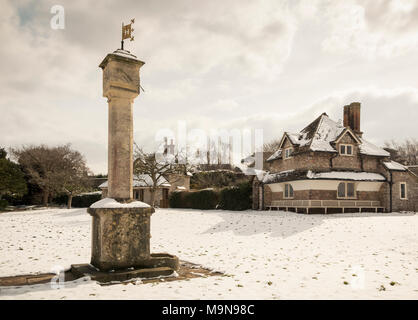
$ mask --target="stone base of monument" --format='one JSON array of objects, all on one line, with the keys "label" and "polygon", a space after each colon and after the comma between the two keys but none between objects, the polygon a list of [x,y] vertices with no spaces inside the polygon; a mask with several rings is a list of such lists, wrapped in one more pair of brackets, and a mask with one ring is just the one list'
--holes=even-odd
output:
[{"label": "stone base of monument", "polygon": [[92,217],[92,255],[90,264],[72,265],[72,271],[76,276],[87,275],[100,282],[117,281],[125,281],[131,278],[151,278],[170,275],[179,269],[179,259],[175,256],[168,254],[150,254],[150,218],[155,209],[140,201],[133,201],[121,202],[111,198],[105,198],[93,204],[87,211]]},{"label": "stone base of monument", "polygon": [[77,264],[71,266],[71,272],[76,278],[85,276],[89,276],[93,280],[100,282],[98,283],[117,282],[123,282],[135,278],[155,278],[163,276],[164,277],[172,275],[179,269],[179,259],[175,256],[169,254],[160,253],[151,255],[150,259],[144,259],[140,266],[123,269],[103,271],[90,264]]},{"label": "stone base of monument", "polygon": [[[157,268],[145,268],[145,271],[141,271],[141,269],[121,270],[113,272],[102,272],[88,264],[83,264],[73,265],[71,269],[65,272],[63,279],[66,282],[71,282],[76,280],[85,276],[89,276],[95,280],[102,286],[117,284],[121,283],[126,284],[130,283],[137,284],[139,279],[141,284],[166,282],[188,280],[196,278],[206,278],[214,276],[224,276],[223,273],[204,267],[200,265],[185,261],[179,261],[179,270],[175,273],[170,270],[171,274],[165,275],[161,274],[163,270]],[[57,275],[53,273],[48,273],[44,274],[34,274],[20,275],[4,277],[0,277],[0,286],[30,286],[40,284],[46,284],[52,281],[56,283],[57,279]],[[163,272],[169,272],[167,269]]]}]

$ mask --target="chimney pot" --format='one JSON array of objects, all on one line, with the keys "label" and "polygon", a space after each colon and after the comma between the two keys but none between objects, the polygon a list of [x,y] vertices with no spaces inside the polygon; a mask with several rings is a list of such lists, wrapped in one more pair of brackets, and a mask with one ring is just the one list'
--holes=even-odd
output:
[{"label": "chimney pot", "polygon": [[360,127],[360,119],[361,103],[359,102],[354,102],[349,105],[344,106],[344,127],[350,127],[354,132],[360,136],[362,135],[362,133]]}]

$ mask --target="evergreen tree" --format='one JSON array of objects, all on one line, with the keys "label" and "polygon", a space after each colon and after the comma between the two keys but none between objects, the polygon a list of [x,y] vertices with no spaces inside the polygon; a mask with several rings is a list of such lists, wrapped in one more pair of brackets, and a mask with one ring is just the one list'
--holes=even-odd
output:
[{"label": "evergreen tree", "polygon": [[6,158],[7,154],[4,148],[0,148],[0,200],[4,194],[17,195],[24,195],[27,191],[27,186],[24,175],[19,165],[13,162]]}]

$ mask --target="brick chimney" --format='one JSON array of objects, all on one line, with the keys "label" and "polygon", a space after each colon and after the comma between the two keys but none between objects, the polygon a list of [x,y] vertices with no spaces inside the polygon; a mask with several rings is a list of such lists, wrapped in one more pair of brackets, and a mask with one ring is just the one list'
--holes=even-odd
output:
[{"label": "brick chimney", "polygon": [[344,127],[350,127],[355,133],[361,137],[362,133],[360,129],[360,117],[361,103],[357,102],[354,102],[349,105],[344,106]]}]

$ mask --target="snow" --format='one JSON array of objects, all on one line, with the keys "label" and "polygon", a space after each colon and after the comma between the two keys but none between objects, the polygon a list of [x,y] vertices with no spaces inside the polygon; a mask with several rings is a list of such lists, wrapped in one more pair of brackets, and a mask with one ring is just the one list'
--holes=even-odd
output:
[{"label": "snow", "polygon": [[255,157],[250,155],[251,156],[245,157],[247,158],[242,159],[241,163],[242,163],[247,166],[249,167],[254,165],[255,163]]},{"label": "snow", "polygon": [[295,133],[286,133],[290,140],[293,144],[299,144],[300,142],[299,140],[300,136],[299,134]]},{"label": "snow", "polygon": [[282,153],[282,149],[280,149],[278,150],[269,157],[266,161],[270,161],[274,160],[279,159]]},{"label": "snow", "polygon": [[391,162],[384,162],[384,165],[387,169],[392,170],[403,171],[407,171],[407,167],[399,163],[394,161],[389,161]]},{"label": "snow", "polygon": [[323,151],[336,152],[335,148],[331,146],[330,142],[336,141],[336,138],[346,129],[342,125],[332,120],[326,115],[322,115],[321,120],[318,126],[318,128],[312,140],[310,148],[313,151]]},{"label": "snow", "polygon": [[[178,255],[181,259],[226,272],[227,276],[218,276],[171,282],[101,286],[87,278],[65,283],[65,287],[53,290],[49,284],[17,287],[0,287],[0,299],[418,299],[417,283],[418,215],[413,213],[374,214],[370,213],[352,214],[308,215],[277,211],[268,212],[250,211],[241,212],[176,209],[158,209],[152,217],[151,230],[151,252],[167,252]],[[69,268],[71,264],[89,262],[91,251],[91,218],[84,209],[48,209],[50,210],[0,213],[0,276],[49,272],[53,266],[60,265],[64,268]],[[383,285],[386,291],[378,290]]]},{"label": "snow", "polygon": [[267,173],[266,171],[257,169],[250,167],[251,168],[246,167],[242,167],[241,170],[245,175],[247,175],[256,176],[259,181],[262,181],[264,177]]},{"label": "snow", "polygon": [[147,208],[151,207],[147,204],[143,202],[139,201],[134,201],[127,203],[121,203],[112,198],[104,198],[94,203],[89,207],[94,208]]},{"label": "snow", "polygon": [[293,170],[287,170],[276,173],[270,173],[264,176],[263,183],[267,183],[266,184],[273,182],[278,179],[286,176],[290,173],[294,172],[295,170],[291,169]]},{"label": "snow", "polygon": [[384,181],[387,179],[382,175],[377,173],[365,172],[342,171],[337,171],[325,172],[315,173],[309,170],[306,176],[310,179],[339,179],[344,180],[367,181]]},{"label": "snow", "polygon": [[118,49],[112,53],[115,55],[116,55],[131,59],[135,60],[140,61],[137,57],[129,52],[130,51]]},{"label": "snow", "polygon": [[380,156],[389,157],[390,155],[390,153],[383,149],[367,141],[362,138],[360,138],[361,143],[362,142],[359,147],[360,149],[360,153],[363,154],[367,155]]}]

